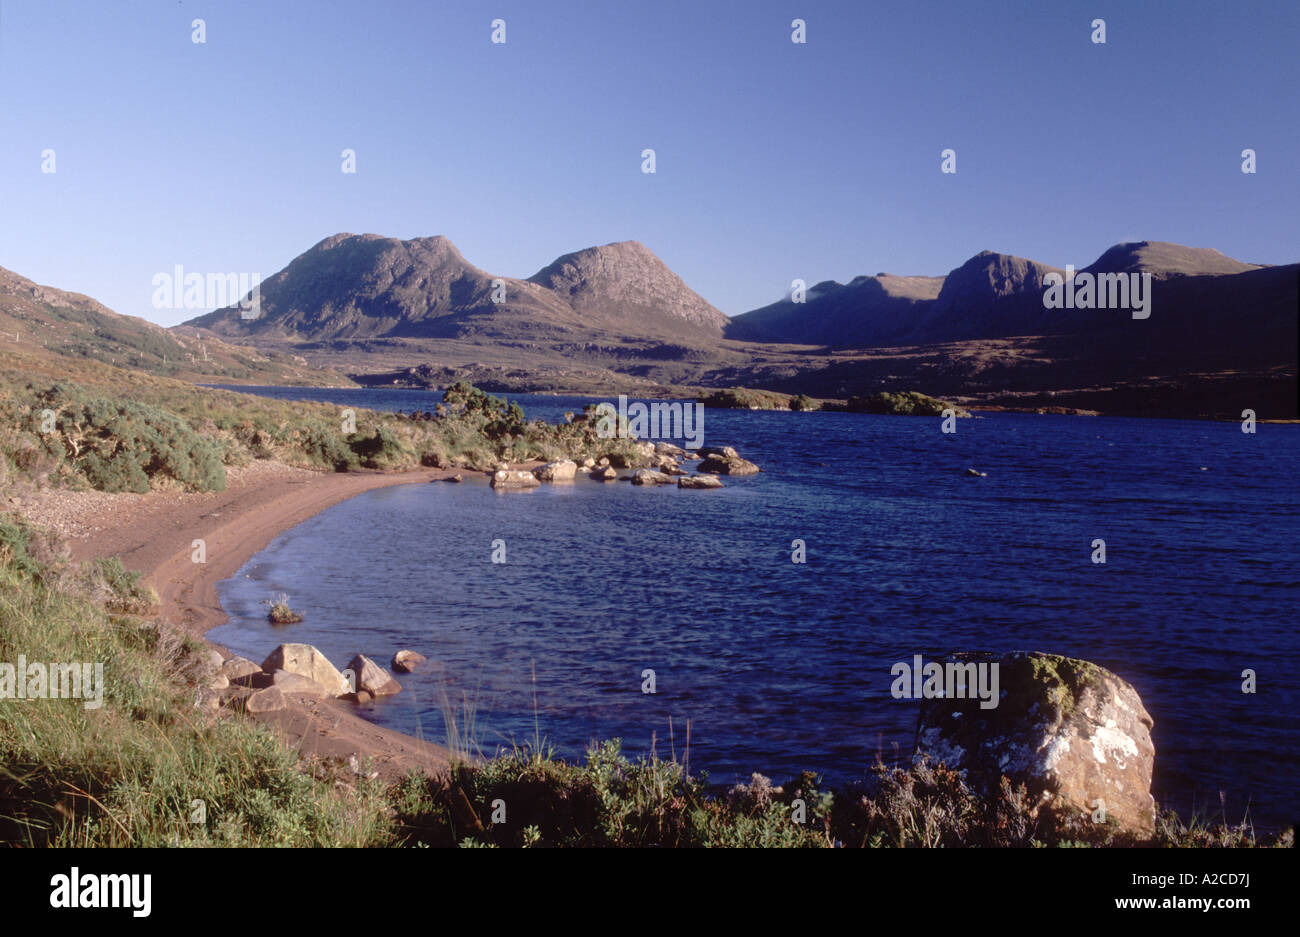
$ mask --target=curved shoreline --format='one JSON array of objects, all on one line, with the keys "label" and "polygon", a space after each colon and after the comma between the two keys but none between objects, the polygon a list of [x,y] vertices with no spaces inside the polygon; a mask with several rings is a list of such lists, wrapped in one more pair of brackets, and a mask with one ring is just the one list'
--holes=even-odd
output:
[{"label": "curved shoreline", "polygon": [[[115,556],[158,592],[162,617],[203,641],[207,631],[229,620],[219,600],[217,584],[231,576],[278,535],[334,505],[369,490],[400,485],[426,483],[453,475],[453,471],[430,469],[398,473],[365,472],[334,474],[286,468],[267,477],[236,477],[224,492],[176,495],[153,493],[115,504],[112,500],[86,517],[90,532],[69,542],[73,561]],[[449,753],[445,747],[376,725],[357,715],[351,702],[297,696],[282,710],[255,715],[257,721],[270,727],[302,756],[370,759],[371,768],[390,780],[397,780],[411,770],[437,775],[446,771]],[[204,540],[205,562],[194,562],[195,540]]]}]

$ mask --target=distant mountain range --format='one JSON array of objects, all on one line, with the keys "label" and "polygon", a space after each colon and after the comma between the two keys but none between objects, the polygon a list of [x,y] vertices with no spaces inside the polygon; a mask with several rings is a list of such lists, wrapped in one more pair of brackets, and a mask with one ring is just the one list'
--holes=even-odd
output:
[{"label": "distant mountain range", "polygon": [[983,250],[944,276],[862,275],[846,283],[825,281],[808,288],[803,303],[788,298],[730,319],[692,290],[646,247],[632,240],[566,254],[525,280],[492,275],[470,264],[446,237],[404,241],[372,235],[338,234],[320,242],[262,284],[260,318],[244,319],[237,305],[201,316],[178,329],[292,353],[371,385],[432,386],[466,378],[494,390],[658,394],[688,393],[700,388],[744,386],[831,397],[905,388],[952,396],[971,404],[1079,408],[1138,414],[1229,415],[1245,406],[1295,416],[1297,305],[1300,265],[1265,266],[1234,260],[1214,250],[1150,241],[1116,244],[1076,274],[1150,274],[1151,316],[1138,322],[1127,309],[1044,308],[1044,288],[1052,273],[1064,279],[1066,270],[1021,257]]},{"label": "distant mountain range", "polygon": [[339,234],[321,241],[261,285],[261,317],[245,319],[237,305],[196,318],[187,324],[232,337],[269,334],[310,341],[392,338],[491,338],[511,340],[572,340],[575,335],[620,339],[629,335],[671,340],[719,339],[729,318],[691,290],[648,249],[633,240],[566,254],[525,280],[493,276],[470,264],[445,236],[404,241],[372,235]]},{"label": "distant mountain range", "polygon": [[438,386],[469,379],[490,390],[667,396],[738,386],[837,398],[883,390],[919,390],[978,406],[1088,409],[1111,413],[1232,417],[1248,406],[1264,418],[1295,418],[1300,264],[1265,266],[1237,261],[1216,251],[1159,242],[1117,244],[1078,273],[1151,274],[1151,316],[1139,322],[1122,309],[1047,309],[1042,301],[1046,278],[1065,271],[1031,260],[983,250],[944,277],[878,275],[815,284],[800,304],[787,299],[730,319],[687,286],[646,247],[632,240],[565,254],[525,280],[492,275],[470,264],[447,238],[396,239],[341,233],[320,242],[262,284],[259,317],[246,320],[237,304],[169,329],[113,312],[87,297],[42,286],[0,267],[0,350],[48,373],[77,374],[77,362],[89,360],[202,382],[294,383]]},{"label": "distant mountain range", "polygon": [[[801,304],[787,299],[734,318],[726,335],[741,340],[823,345],[836,348],[931,343],[1072,331],[1125,317],[1073,315],[1043,309],[1044,277],[1049,273],[1065,274],[1065,270],[1014,256],[984,250],[944,277],[859,276],[845,285],[832,281],[816,284]],[[1079,273],[1150,273],[1155,281],[1183,277],[1228,276],[1262,268],[1234,260],[1214,250],[1147,241],[1115,245]]]}]

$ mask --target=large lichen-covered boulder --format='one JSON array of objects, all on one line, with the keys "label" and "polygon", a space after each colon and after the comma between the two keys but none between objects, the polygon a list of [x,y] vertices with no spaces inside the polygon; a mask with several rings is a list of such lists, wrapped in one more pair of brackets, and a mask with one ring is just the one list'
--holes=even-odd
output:
[{"label": "large lichen-covered boulder", "polygon": [[1110,671],[1089,662],[1057,655],[1019,652],[1004,657],[960,655],[961,663],[981,662],[998,664],[999,704],[986,710],[978,698],[925,698],[921,707],[914,755],[965,772],[967,783],[982,794],[996,791],[1003,775],[1016,785],[1023,783],[1036,800],[1033,812],[1045,811],[1061,817],[1112,823],[1129,832],[1148,837],[1154,831],[1155,805],[1150,790],[1154,757],[1151,718],[1133,687]]},{"label": "large lichen-covered boulder", "polygon": [[323,686],[331,697],[340,697],[352,692],[349,683],[325,656],[313,646],[299,643],[288,643],[277,646],[261,665],[264,672],[271,673],[279,669],[310,678]]}]

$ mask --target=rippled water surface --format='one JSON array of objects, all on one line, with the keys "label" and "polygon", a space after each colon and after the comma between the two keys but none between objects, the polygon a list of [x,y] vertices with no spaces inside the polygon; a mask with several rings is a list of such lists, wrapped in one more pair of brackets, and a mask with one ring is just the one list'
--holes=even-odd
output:
[{"label": "rippled water surface", "polygon": [[[689,721],[691,767],[725,784],[759,771],[778,778],[811,768],[835,782],[861,776],[878,754],[889,762],[910,751],[918,704],[889,697],[892,663],[959,650],[1044,650],[1094,660],[1133,683],[1154,718],[1157,799],[1183,810],[1273,825],[1292,820],[1297,757],[1300,578],[1297,573],[1299,427],[1262,425],[1253,437],[1234,424],[998,414],[960,421],[956,435],[942,435],[937,418],[708,410],[704,442],[733,445],[765,471],[709,492],[578,481],[522,493],[494,493],[483,479],[382,489],[358,496],[283,534],[221,587],[231,621],[209,637],[259,662],[281,640],[314,643],[341,667],[358,650],[386,665],[395,650],[410,646],[437,663],[426,672],[402,677],[403,693],[363,710],[375,722],[445,742],[442,699],[475,707],[474,734],[485,751],[541,735],[565,755],[579,755],[589,740],[620,737],[630,753],[682,751]],[[441,395],[421,392],[262,390],[266,393],[388,409],[431,409]],[[265,622],[265,599],[283,590],[307,620],[286,629]],[[584,400],[518,395],[529,417],[557,420]],[[1242,694],[1241,671],[1257,671],[1258,693]],[[1095,538],[1107,541],[1107,565],[1090,562]],[[507,563],[491,563],[492,541],[506,541]],[[641,673],[654,669],[658,693],[643,694]],[[807,563],[790,562],[795,539],[806,541]],[[964,477],[967,466],[988,472],[985,478]]]}]

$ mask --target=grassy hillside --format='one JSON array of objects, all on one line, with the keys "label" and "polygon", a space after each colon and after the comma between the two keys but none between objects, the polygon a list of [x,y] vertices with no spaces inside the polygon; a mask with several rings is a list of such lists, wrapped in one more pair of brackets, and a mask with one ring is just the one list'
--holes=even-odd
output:
[{"label": "grassy hillside", "polygon": [[0,267],[0,347],[18,349],[78,368],[87,363],[97,362],[185,380],[227,383],[351,386],[353,382],[335,372],[311,366],[303,358],[290,354],[230,345],[212,337],[201,337],[193,330],[173,332],[140,318],[118,314],[87,297],[42,286]]}]

